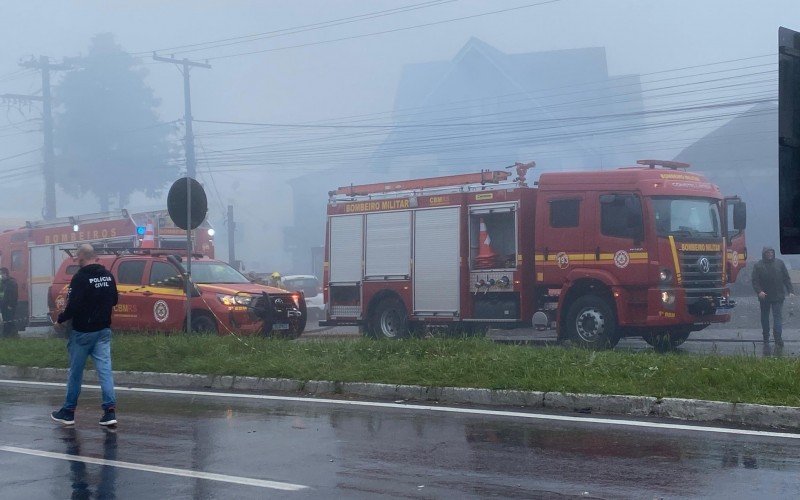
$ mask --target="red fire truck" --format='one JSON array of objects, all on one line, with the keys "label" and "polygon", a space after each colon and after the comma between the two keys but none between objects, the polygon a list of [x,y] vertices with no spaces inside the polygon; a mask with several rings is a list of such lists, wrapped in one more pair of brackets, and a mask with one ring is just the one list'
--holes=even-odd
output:
[{"label": "red fire truck", "polygon": [[484,171],[480,173],[340,188],[329,195],[324,277],[327,325],[358,325],[371,337],[401,338],[432,327],[470,333],[484,331],[488,326],[556,328],[559,339],[594,348],[614,346],[622,336],[641,336],[654,345],[673,347],[683,342],[691,333],[717,322],[729,322],[732,305],[728,287],[746,262],[745,238],[746,206],[738,197],[725,198],[704,176],[687,172],[689,164],[643,159],[637,166],[604,171],[543,173],[533,187],[526,184],[526,171],[535,164],[518,164],[515,180],[508,171]]},{"label": "red fire truck", "polygon": [[[49,325],[48,290],[61,263],[68,255],[61,248],[73,248],[80,243],[91,243],[101,248],[126,248],[137,247],[141,244],[148,221],[152,223],[155,234],[155,246],[161,248],[185,248],[185,232],[175,227],[166,211],[159,211],[131,214],[124,210],[114,212],[83,215],[44,221],[27,222],[25,227],[0,233],[0,267],[7,267],[19,284],[20,301],[17,311],[18,320],[21,328],[27,325]],[[193,234],[195,248],[198,252],[213,258],[213,230],[208,223],[204,223]]]}]

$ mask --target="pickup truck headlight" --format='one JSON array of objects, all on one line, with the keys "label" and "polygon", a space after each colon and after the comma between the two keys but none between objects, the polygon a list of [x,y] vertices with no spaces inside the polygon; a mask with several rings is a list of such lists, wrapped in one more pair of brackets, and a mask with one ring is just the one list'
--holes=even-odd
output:
[{"label": "pickup truck headlight", "polygon": [[659,278],[661,282],[667,282],[671,280],[672,278],[672,274],[670,270],[668,269],[662,269],[659,274]]},{"label": "pickup truck headlight", "polygon": [[675,294],[671,291],[663,291],[661,294],[661,299],[663,304],[671,305],[675,303]]},{"label": "pickup truck headlight", "polygon": [[239,295],[217,294],[217,299],[226,306],[248,306],[252,303],[253,297],[248,295]]}]

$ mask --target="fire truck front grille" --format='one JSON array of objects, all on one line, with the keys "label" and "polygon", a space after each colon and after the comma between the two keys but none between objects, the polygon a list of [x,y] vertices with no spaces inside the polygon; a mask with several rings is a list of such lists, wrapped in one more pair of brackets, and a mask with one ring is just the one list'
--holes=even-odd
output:
[{"label": "fire truck front grille", "polygon": [[682,277],[682,284],[686,291],[687,298],[697,298],[710,296],[715,297],[721,297],[724,285],[723,278],[723,268],[722,255],[717,253],[694,253],[688,252],[680,255],[680,261]]},{"label": "fire truck front grille", "polygon": [[354,306],[334,305],[330,307],[331,312],[331,316],[335,317],[356,318],[360,316],[360,306]]}]

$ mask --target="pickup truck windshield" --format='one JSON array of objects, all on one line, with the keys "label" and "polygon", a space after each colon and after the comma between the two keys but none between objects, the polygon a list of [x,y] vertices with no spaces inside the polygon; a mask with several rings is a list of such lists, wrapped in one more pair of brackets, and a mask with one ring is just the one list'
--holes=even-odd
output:
[{"label": "pickup truck windshield", "polygon": [[315,296],[319,293],[319,281],[315,278],[291,278],[289,279],[284,279],[284,284],[287,289],[293,291],[301,290],[307,298]]},{"label": "pickup truck windshield", "polygon": [[195,283],[204,284],[244,283],[249,283],[248,279],[229,265],[221,262],[192,262],[192,279]]},{"label": "pickup truck windshield", "polygon": [[688,198],[654,197],[652,203],[656,226],[658,235],[663,237],[672,235],[679,237],[698,238],[721,237],[721,229],[719,207],[719,201],[714,199],[698,198]]}]

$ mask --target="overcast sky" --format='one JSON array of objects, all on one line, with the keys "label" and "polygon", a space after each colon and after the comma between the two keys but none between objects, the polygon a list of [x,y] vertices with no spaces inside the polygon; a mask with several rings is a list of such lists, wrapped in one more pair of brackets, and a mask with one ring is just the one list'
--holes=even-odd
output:
[{"label": "overcast sky", "polygon": [[[179,56],[211,61],[213,70],[197,69],[192,74],[194,116],[198,119],[293,123],[313,121],[391,110],[401,70],[405,64],[451,59],[472,35],[507,53],[599,46],[606,48],[610,74],[645,74],[662,70],[775,53],[778,25],[800,29],[800,2],[796,0],[666,0],[562,0],[491,15],[338,42],[329,40],[426,24],[533,4],[535,0],[458,0],[337,26],[188,53]],[[144,53],[174,47],[279,30],[422,3],[426,0],[386,1],[322,0],[261,1],[209,0],[62,1],[4,0],[0,9],[0,92],[30,93],[41,89],[37,74],[3,79],[19,69],[18,60],[31,55],[48,55],[55,59],[85,53],[92,35],[110,31],[127,51]],[[162,100],[161,117],[167,121],[183,117],[182,79],[174,67],[164,64],[151,64],[147,57],[148,82]],[[35,178],[23,182],[30,188],[24,195],[16,188],[0,192],[0,217],[36,218],[40,212],[41,182]],[[0,159],[41,145],[39,133],[11,135],[20,130],[8,126],[36,113],[2,109],[0,116]],[[279,191],[282,181],[297,174],[281,170],[271,172],[279,182],[273,186],[241,186],[252,178],[249,172],[218,174],[218,190],[212,211],[234,198],[234,185],[256,197],[259,191]],[[0,172],[29,164],[38,159],[32,156],[0,162]],[[59,212],[86,210],[79,202],[59,198]],[[229,142],[209,136],[200,140],[204,149],[230,146]],[[213,58],[251,51],[263,52],[235,57]],[[269,50],[304,44],[312,45],[282,50]],[[197,124],[197,133],[212,130]],[[144,206],[160,203],[138,200]]]}]

